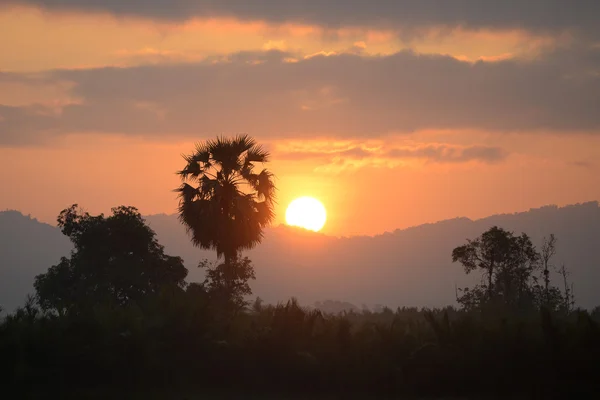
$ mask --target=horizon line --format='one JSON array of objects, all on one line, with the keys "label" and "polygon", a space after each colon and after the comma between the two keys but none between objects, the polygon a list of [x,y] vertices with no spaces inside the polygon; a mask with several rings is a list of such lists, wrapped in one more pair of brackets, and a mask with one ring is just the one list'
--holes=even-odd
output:
[{"label": "horizon line", "polygon": [[[474,219],[466,216],[459,216],[431,222],[427,222],[402,228],[397,228],[391,231],[386,231],[372,235],[360,234],[347,236],[341,235],[333,235],[320,232],[316,232],[292,226],[282,223],[268,227],[267,229],[287,229],[291,228],[300,231],[309,235],[319,235],[331,238],[343,239],[358,238],[372,238],[387,235],[431,225],[459,220],[467,220],[471,222],[476,222],[495,217],[508,216],[512,216],[522,214],[547,208],[563,209],[571,207],[575,207],[589,205],[594,205],[600,209],[600,200],[589,200],[580,202],[561,205],[553,204],[548,204],[536,207],[531,207],[527,210],[493,214],[483,217]],[[30,213],[25,214],[22,210],[8,209],[0,211],[0,215],[13,212],[17,213],[32,220],[41,224],[56,228],[57,226],[39,219],[34,216]],[[164,213],[160,213],[141,215],[145,220],[150,217],[172,217],[177,216],[177,213],[168,214]]]}]

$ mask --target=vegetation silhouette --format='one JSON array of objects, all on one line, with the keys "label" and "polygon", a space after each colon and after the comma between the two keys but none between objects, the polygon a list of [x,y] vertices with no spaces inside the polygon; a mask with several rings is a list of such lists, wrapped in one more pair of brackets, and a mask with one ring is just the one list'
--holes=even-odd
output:
[{"label": "vegetation silhouette", "polygon": [[178,172],[183,182],[177,190],[180,199],[179,212],[181,222],[185,225],[195,245],[202,248],[216,250],[218,258],[224,257],[224,262],[212,266],[205,261],[199,265],[207,269],[205,286],[208,290],[230,302],[235,311],[246,304],[243,300],[244,296],[252,294],[247,280],[256,278],[249,258],[240,259],[240,250],[254,248],[263,238],[263,229],[271,223],[274,217],[275,186],[273,182],[273,174],[266,169],[255,171],[256,163],[265,163],[269,161],[269,153],[252,138],[246,135],[239,135],[232,138],[219,137],[196,145],[196,149],[192,154],[183,156],[187,164],[184,169]]},{"label": "vegetation silhouette", "polygon": [[[600,307],[591,312],[575,308],[566,266],[557,270],[565,282],[563,290],[553,287],[549,278],[558,241],[552,234],[537,251],[526,234],[517,235],[495,226],[451,252],[452,261],[462,263],[466,273],[481,272],[481,283],[457,296],[459,308],[451,306],[440,309],[388,308],[358,310],[350,304],[331,301],[320,304],[332,313],[302,307],[295,298],[277,305],[264,304],[259,297],[250,307],[247,301],[254,272],[249,259],[240,257],[240,251],[260,243],[262,229],[272,219],[273,186],[270,172],[255,174],[249,164],[267,160],[267,155],[254,141],[245,136],[217,140],[199,146],[181,176],[199,184],[197,188],[185,182],[180,189],[182,221],[188,228],[196,245],[215,249],[225,262],[201,263],[208,271],[204,283],[185,283],[186,271],[180,258],[167,255],[135,207],[116,207],[110,216],[92,216],[73,206],[59,213],[58,225],[74,244],[72,255],[35,278],[36,295],[0,323],[0,382],[5,392],[20,398],[80,398],[152,396],[156,398],[215,397],[247,398],[254,393],[281,396],[289,394],[379,397],[478,396],[518,396],[546,398],[574,398],[595,393],[600,353]],[[249,182],[249,195],[240,185]]]},{"label": "vegetation silhouette", "polygon": [[570,292],[566,289],[564,294],[550,284],[550,269],[552,258],[555,254],[557,239],[553,234],[544,239],[541,252],[537,252],[528,235],[524,233],[518,236],[501,228],[494,226],[474,240],[468,240],[467,244],[455,248],[452,253],[452,262],[460,262],[464,267],[465,273],[469,274],[477,269],[482,271],[482,283],[472,288],[459,289],[463,294],[457,297],[457,302],[467,309],[494,306],[500,306],[517,310],[543,306],[552,309],[559,309],[569,303]]},{"label": "vegetation silhouette", "polygon": [[105,303],[123,306],[156,294],[163,288],[171,285],[183,289],[188,271],[184,266],[182,258],[165,255],[163,247],[156,240],[154,231],[147,226],[136,208],[123,206],[112,209],[112,214],[108,218],[103,215],[92,216],[74,205],[61,212],[58,218],[58,225],[64,235],[68,236],[74,245],[70,258],[63,257],[59,263],[49,268],[48,272],[35,277],[34,287],[36,291],[38,303],[44,311],[51,311],[62,315],[67,312],[85,312],[95,305]]}]

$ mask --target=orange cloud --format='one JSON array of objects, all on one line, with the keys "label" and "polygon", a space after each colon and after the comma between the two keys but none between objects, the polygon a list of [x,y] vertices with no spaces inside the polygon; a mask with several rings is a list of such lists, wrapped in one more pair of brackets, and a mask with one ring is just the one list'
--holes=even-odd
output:
[{"label": "orange cloud", "polygon": [[364,142],[356,141],[333,141],[319,140],[299,142],[278,142],[274,151],[275,157],[282,160],[311,164],[316,172],[332,173],[336,174],[347,170],[368,167],[378,167],[392,168],[407,166],[422,168],[432,163],[437,164],[452,164],[473,162],[488,164],[494,164],[505,161],[509,153],[499,146],[479,145],[460,145],[434,142],[424,143],[415,142],[408,139],[393,140],[373,140]]},{"label": "orange cloud", "polygon": [[34,7],[0,8],[0,25],[4,28],[0,39],[0,52],[4,55],[0,61],[0,70],[17,71],[36,71],[49,69],[114,65],[126,66],[150,63],[191,62],[208,57],[225,55],[242,51],[255,51],[267,49],[284,49],[302,56],[318,54],[331,54],[360,51],[366,55],[387,54],[410,48],[420,53],[443,54],[462,56],[469,60],[502,58],[509,54],[516,56],[532,54],[543,48],[563,42],[569,38],[535,34],[520,30],[505,31],[425,28],[417,35],[405,37],[391,28],[325,28],[321,26],[287,22],[243,21],[229,17],[195,18],[179,23],[128,17],[116,17],[106,14],[54,11],[41,11]]}]

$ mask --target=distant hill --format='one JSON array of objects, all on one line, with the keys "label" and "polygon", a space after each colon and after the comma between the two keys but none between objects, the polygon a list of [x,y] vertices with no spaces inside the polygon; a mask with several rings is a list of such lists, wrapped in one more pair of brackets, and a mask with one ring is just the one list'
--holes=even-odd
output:
[{"label": "distant hill", "polygon": [[0,212],[0,305],[7,310],[11,310],[18,306],[23,304],[27,294],[33,291],[33,282],[35,275],[44,272],[52,265],[58,262],[62,256],[68,256],[72,247],[70,242],[57,228],[15,211]]},{"label": "distant hill", "polygon": [[[338,238],[282,226],[267,229],[264,243],[246,254],[253,260],[258,278],[252,285],[255,295],[261,296],[268,303],[283,301],[295,295],[304,305],[326,300],[339,300],[349,302],[358,306],[381,304],[392,306],[439,306],[454,304],[455,288],[475,281],[478,276],[465,276],[460,265],[450,263],[452,249],[495,225],[520,233],[527,232],[538,247],[544,236],[553,233],[558,237],[557,267],[563,262],[571,269],[577,303],[585,308],[600,305],[600,207],[597,201],[563,207],[548,206],[520,213],[497,215],[475,221],[465,218],[458,218],[396,231],[372,237],[364,236]],[[70,244],[56,228],[12,211],[0,214],[0,304],[9,309],[21,303],[32,286],[33,277],[58,261],[61,255],[68,255]],[[189,281],[203,280],[203,272],[195,267],[202,258],[214,259],[214,253],[194,248],[175,215],[152,215],[145,217],[170,255],[182,255],[190,272]]]}]

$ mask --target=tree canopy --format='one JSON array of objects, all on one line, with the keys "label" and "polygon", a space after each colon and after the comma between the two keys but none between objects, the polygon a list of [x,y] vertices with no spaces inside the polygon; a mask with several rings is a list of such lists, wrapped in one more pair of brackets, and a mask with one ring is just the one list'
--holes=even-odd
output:
[{"label": "tree canopy", "polygon": [[61,313],[73,309],[100,302],[111,302],[117,305],[122,305],[140,300],[145,296],[158,293],[162,287],[169,286],[184,287],[187,271],[181,258],[165,255],[163,246],[158,243],[155,233],[145,222],[136,208],[123,206],[112,209],[112,215],[106,217],[102,214],[93,216],[74,205],[61,212],[58,218],[58,225],[61,230],[74,243],[74,249],[69,258],[63,257],[59,263],[49,268],[47,272],[36,277],[34,284],[40,305],[46,309],[53,309]]},{"label": "tree canopy", "polygon": [[178,173],[184,182],[178,189],[180,200],[179,212],[181,220],[191,234],[193,243],[202,248],[216,250],[218,257],[223,256],[227,259],[235,258],[240,250],[253,248],[263,238],[263,230],[274,218],[273,206],[275,197],[275,187],[272,173],[265,169],[257,172],[255,164],[269,162],[269,153],[253,139],[245,134],[231,138],[222,137],[197,144],[194,152],[190,155],[183,155],[187,165]]},{"label": "tree canopy", "polygon": [[472,289],[463,289],[463,295],[458,298],[459,303],[467,307],[472,307],[496,300],[506,305],[514,307],[520,307],[534,302],[537,290],[537,277],[535,273],[541,270],[540,255],[528,236],[524,233],[518,236],[501,228],[494,226],[474,240],[467,240],[467,244],[455,248],[452,253],[452,262],[460,262],[468,274],[478,269],[483,272],[483,282]]}]

